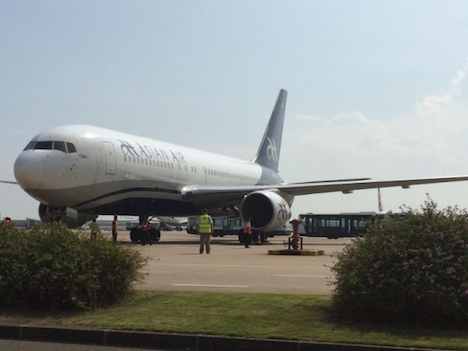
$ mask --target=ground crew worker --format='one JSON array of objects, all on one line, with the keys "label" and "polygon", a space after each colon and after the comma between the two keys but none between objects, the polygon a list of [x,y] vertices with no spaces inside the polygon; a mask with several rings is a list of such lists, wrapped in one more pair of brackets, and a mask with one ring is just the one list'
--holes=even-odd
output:
[{"label": "ground crew worker", "polygon": [[100,230],[97,221],[96,223],[96,219],[93,219],[93,220],[90,226],[91,234],[90,240],[95,241],[97,238],[97,234],[100,234]]},{"label": "ground crew worker", "polygon": [[199,253],[202,255],[206,246],[206,253],[210,255],[210,243],[211,235],[213,231],[213,221],[211,217],[207,213],[207,209],[203,209],[203,214],[198,217],[197,224],[197,231],[200,237],[200,246]]},{"label": "ground crew worker", "polygon": [[113,242],[115,242],[117,241],[118,231],[119,228],[118,225],[117,215],[114,215],[114,219],[112,223],[112,238]]},{"label": "ground crew worker", "polygon": [[245,242],[245,248],[250,248],[249,244],[250,245],[252,241],[252,218],[250,217],[245,221],[244,226],[244,230],[243,230]]},{"label": "ground crew worker", "polygon": [[152,242],[150,236],[150,224],[148,218],[149,217],[146,217],[143,222],[142,227],[142,238],[141,243],[142,241],[142,246],[146,246],[144,245],[148,242],[151,246],[152,244]]}]

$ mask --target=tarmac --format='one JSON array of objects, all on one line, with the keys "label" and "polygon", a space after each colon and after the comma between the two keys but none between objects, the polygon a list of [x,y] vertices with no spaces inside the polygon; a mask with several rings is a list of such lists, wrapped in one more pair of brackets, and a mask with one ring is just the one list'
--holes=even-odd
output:
[{"label": "tarmac", "polygon": [[[287,237],[283,236],[269,238],[268,243],[257,245],[253,244],[247,249],[238,242],[237,236],[216,237],[211,240],[211,254],[199,254],[199,247],[198,236],[180,232],[164,232],[161,237],[161,241],[151,246],[137,246],[148,259],[148,263],[144,269],[148,275],[139,289],[163,291],[204,291],[250,293],[327,295],[331,293],[331,288],[328,283],[333,276],[329,268],[333,263],[332,253],[340,251],[350,243],[350,239],[331,240],[324,238],[304,238],[304,251],[321,250],[324,254],[317,256],[291,256],[269,255],[270,250],[284,250],[288,247],[282,242],[287,241]],[[123,245],[131,245],[127,240]]]},{"label": "tarmac", "polygon": [[[284,250],[286,237],[269,238],[267,243],[260,245],[252,245],[250,249],[245,249],[234,236],[212,239],[210,254],[199,254],[198,237],[184,232],[162,232],[160,243],[142,246],[130,242],[128,232],[119,232],[119,245],[133,245],[149,259],[144,271],[148,274],[144,283],[135,288],[144,290],[253,292],[295,294],[331,294],[331,289],[328,283],[333,278],[329,267],[333,264],[333,252],[339,252],[350,243],[350,239],[304,238],[304,250],[321,251],[321,255],[269,255],[268,250]],[[92,345],[106,346],[106,350],[117,350],[123,348],[162,350],[231,350],[235,351],[264,350],[300,351],[349,350],[424,350],[348,344],[321,343],[305,341],[247,338],[207,335],[88,329],[19,325],[0,325],[0,338],[4,341],[27,341],[87,345],[86,350],[91,350]],[[34,350],[40,345],[41,350],[54,350],[52,345],[46,348],[45,344],[32,344],[30,349],[23,342],[18,350]],[[4,348],[0,339],[0,349]],[[110,233],[103,232],[110,237]]]}]

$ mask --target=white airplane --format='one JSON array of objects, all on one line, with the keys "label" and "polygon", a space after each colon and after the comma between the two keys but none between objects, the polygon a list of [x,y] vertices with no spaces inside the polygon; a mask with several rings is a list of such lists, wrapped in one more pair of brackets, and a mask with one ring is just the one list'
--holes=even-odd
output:
[{"label": "white airplane", "polygon": [[350,193],[354,190],[400,186],[404,188],[414,185],[468,180],[468,176],[458,176],[376,181],[366,178],[342,179],[293,183],[285,183],[278,173],[287,92],[281,89],[256,156],[250,161],[236,159],[169,143],[87,125],[70,125],[52,128],[36,135],[19,155],[14,166],[14,172],[17,182],[27,193],[40,202],[39,214],[42,221],[63,221],[70,227],[77,227],[100,215],[135,215],[142,219],[149,216],[170,216],[185,217],[198,215],[205,207],[212,216],[253,218],[253,230],[271,231],[287,223],[291,215],[290,209],[296,195],[336,192]]},{"label": "white airplane", "polygon": [[187,224],[188,220],[188,218],[187,217],[183,217],[165,216],[157,216],[157,218],[159,221],[168,225],[180,226],[181,225]]}]

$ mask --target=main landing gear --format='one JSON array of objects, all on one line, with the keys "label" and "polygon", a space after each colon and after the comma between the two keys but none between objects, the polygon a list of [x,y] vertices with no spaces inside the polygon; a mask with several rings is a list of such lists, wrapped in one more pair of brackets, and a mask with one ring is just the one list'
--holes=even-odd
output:
[{"label": "main landing gear", "polygon": [[[251,242],[254,244],[258,244],[262,243],[262,244],[266,242],[266,236],[265,232],[261,231],[255,231],[255,229],[252,233],[252,235]],[[242,228],[239,232],[238,237],[240,243],[245,244],[246,240],[246,233],[245,235]]]},{"label": "main landing gear", "polygon": [[140,226],[130,229],[130,238],[132,242],[136,243],[140,242],[142,245],[146,244],[150,244],[150,246],[153,242],[157,242],[160,240],[161,234],[159,229],[150,226],[148,231],[144,231],[142,226],[144,222],[147,217],[140,217]]}]

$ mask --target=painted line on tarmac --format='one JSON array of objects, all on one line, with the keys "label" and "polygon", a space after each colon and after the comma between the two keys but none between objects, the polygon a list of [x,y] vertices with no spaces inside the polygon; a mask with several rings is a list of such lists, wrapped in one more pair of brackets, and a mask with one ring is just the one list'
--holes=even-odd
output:
[{"label": "painted line on tarmac", "polygon": [[275,274],[272,276],[279,277],[292,277],[309,278],[331,278],[331,276],[315,275],[301,275],[283,274]]},{"label": "painted line on tarmac", "polygon": [[249,288],[249,286],[243,285],[220,285],[202,284],[173,284],[173,286],[186,287],[203,287],[222,288]]},{"label": "painted line on tarmac", "polygon": [[228,267],[236,268],[240,267],[245,268],[245,267],[254,268],[283,268],[290,269],[294,268],[301,269],[312,269],[323,268],[323,266],[282,266],[260,265],[234,265],[204,264],[188,263],[190,264],[178,263],[151,263],[151,262],[146,265],[149,266],[181,266],[196,267],[194,266],[201,267]]},{"label": "painted line on tarmac", "polygon": [[[331,278],[331,276],[321,275],[305,275],[295,274],[297,275],[289,274],[274,274],[271,276],[278,277],[299,278]],[[235,287],[249,287],[247,286],[241,286],[219,285],[221,286],[215,285],[198,285],[190,284],[186,285],[180,284],[174,284],[172,285],[181,286],[199,286],[208,287],[212,286],[213,287],[230,287],[228,288]],[[149,270],[143,270],[142,273],[153,274],[159,273],[161,272]]]}]

